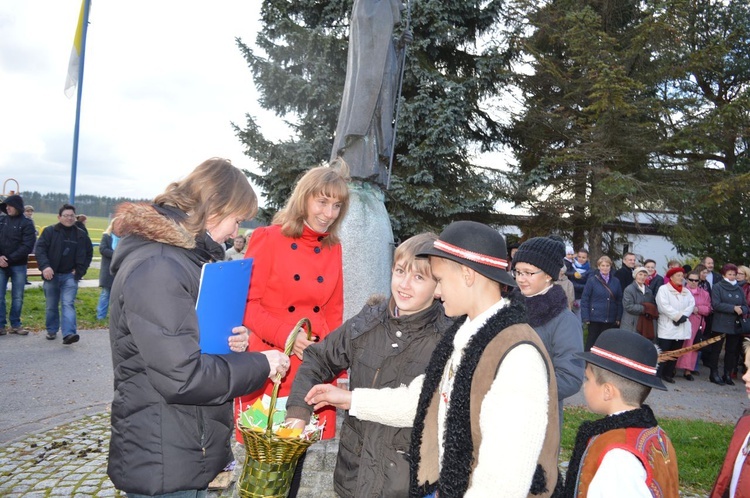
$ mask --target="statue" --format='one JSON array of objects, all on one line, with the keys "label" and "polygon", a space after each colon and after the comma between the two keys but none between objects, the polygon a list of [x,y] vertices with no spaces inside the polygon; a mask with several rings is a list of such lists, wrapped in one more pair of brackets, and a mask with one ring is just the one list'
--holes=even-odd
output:
[{"label": "statue", "polygon": [[355,0],[351,17],[346,78],[331,157],[331,163],[338,157],[342,157],[350,167],[351,177],[386,185],[389,161],[394,138],[393,120],[398,87],[400,61],[403,57],[405,43],[412,41],[408,30],[398,39],[393,39],[394,26],[401,23],[402,0]]},{"label": "statue", "polygon": [[399,39],[394,40],[394,26],[401,23],[402,0],[355,0],[351,18],[346,79],[330,163],[340,158],[349,165],[351,178],[349,210],[341,225],[344,283],[344,320],[356,314],[373,293],[390,294],[390,276],[394,239],[389,217],[384,203],[385,197],[381,186],[387,184],[388,170],[394,138],[394,109],[397,97],[401,65],[399,59],[403,60],[404,47],[412,38],[407,28]]}]

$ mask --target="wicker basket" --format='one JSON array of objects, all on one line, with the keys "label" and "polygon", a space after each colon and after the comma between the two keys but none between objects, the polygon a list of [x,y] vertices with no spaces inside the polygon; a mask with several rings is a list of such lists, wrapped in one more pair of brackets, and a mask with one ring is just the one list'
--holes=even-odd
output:
[{"label": "wicker basket", "polygon": [[[242,425],[238,421],[237,426],[241,433],[246,451],[246,457],[238,484],[239,496],[243,498],[270,497],[286,498],[288,494],[298,460],[315,440],[306,440],[298,438],[281,438],[272,433],[272,420],[278,395],[279,386],[277,382],[272,393],[267,428],[265,432],[258,432]],[[287,339],[285,350],[287,356],[291,353],[297,333],[306,329],[308,340],[312,333],[310,321],[304,318],[297,323]]]}]

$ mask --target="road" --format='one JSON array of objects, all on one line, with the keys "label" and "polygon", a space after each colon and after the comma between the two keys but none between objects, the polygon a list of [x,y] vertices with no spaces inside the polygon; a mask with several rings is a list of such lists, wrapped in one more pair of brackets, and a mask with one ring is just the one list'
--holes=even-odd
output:
[{"label": "road", "polygon": [[112,398],[113,378],[108,330],[85,330],[79,332],[81,339],[77,344],[63,346],[60,333],[55,341],[47,340],[44,332],[32,332],[27,336],[10,335],[0,336],[0,398],[2,405],[0,412],[0,443],[11,441],[31,432],[44,431],[86,414],[100,413],[106,409]]}]

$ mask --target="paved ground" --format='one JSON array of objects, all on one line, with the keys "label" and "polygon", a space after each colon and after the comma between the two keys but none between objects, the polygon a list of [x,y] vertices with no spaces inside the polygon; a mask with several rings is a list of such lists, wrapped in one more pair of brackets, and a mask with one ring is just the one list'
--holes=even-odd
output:
[{"label": "paved ground", "polygon": [[[48,342],[42,333],[32,333],[25,337],[10,335],[0,337],[0,444],[0,496],[31,498],[54,496],[120,496],[106,476],[106,461],[109,433],[108,405],[112,395],[112,374],[107,331],[102,330],[80,331],[81,342],[70,346],[63,346],[60,339]],[[691,383],[681,378],[665,392],[654,391],[649,400],[658,417],[682,417],[733,423],[750,404],[742,386],[721,387],[708,383],[705,373]],[[335,442],[313,444],[303,480],[311,485],[300,495],[321,498],[333,496],[330,490],[330,474],[337,447]],[[566,404],[583,405],[583,397],[579,393]],[[212,496],[231,496],[232,492],[214,492]]]}]

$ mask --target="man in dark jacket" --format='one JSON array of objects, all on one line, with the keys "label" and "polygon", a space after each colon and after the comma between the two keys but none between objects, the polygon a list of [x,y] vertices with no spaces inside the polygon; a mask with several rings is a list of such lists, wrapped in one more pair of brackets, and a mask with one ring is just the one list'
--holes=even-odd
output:
[{"label": "man in dark jacket", "polygon": [[76,218],[74,205],[65,204],[60,208],[58,217],[59,223],[45,228],[42,232],[36,247],[36,256],[44,281],[44,289],[46,301],[46,321],[47,339],[54,340],[60,327],[60,306],[62,309],[62,324],[63,344],[71,344],[78,341],[75,304],[78,287],[78,281],[82,279],[89,267],[93,256],[93,246],[88,234],[75,226]]},{"label": "man in dark jacket", "polygon": [[[21,317],[26,279],[28,255],[32,252],[36,238],[33,222],[24,216],[24,205],[22,197],[18,195],[11,195],[0,206],[0,211],[8,215],[0,217],[0,288],[3,292],[3,299],[0,299],[0,335],[5,335],[7,322],[10,321],[11,328],[9,332],[21,335],[28,335],[28,330],[22,328]],[[6,319],[6,304],[4,296],[9,279],[11,283],[11,304],[9,320]]]}]

